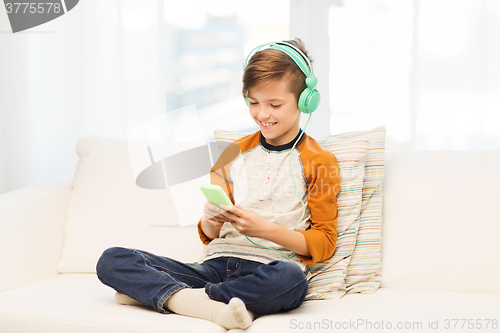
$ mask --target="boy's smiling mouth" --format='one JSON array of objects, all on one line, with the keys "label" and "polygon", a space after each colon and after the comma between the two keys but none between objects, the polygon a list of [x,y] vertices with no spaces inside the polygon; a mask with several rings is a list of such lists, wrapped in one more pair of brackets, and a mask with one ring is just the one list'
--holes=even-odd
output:
[{"label": "boy's smiling mouth", "polygon": [[269,129],[273,127],[277,124],[277,122],[273,122],[263,123],[263,122],[259,120],[259,121],[261,128],[265,129]]}]

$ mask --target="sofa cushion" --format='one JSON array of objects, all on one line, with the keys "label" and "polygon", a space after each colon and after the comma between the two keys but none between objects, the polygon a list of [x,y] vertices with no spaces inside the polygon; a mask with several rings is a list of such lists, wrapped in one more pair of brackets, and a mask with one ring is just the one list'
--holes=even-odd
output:
[{"label": "sofa cushion", "polygon": [[[187,262],[197,261],[203,248],[196,231],[195,226],[180,228],[175,209],[169,190],[159,189],[145,189],[137,186],[132,169],[127,142],[110,138],[88,137],[78,141],[76,149],[79,158],[73,179],[69,201],[65,226],[65,236],[62,257],[59,263],[59,271],[63,273],[95,273],[95,266],[99,257],[106,248],[116,246],[135,248]],[[183,240],[181,249],[179,245],[179,239]],[[198,209],[201,217],[202,205]]]},{"label": "sofa cushion", "polygon": [[0,293],[0,332],[53,333],[116,333],[120,332],[149,333],[160,333],[169,332],[173,333],[226,332],[227,330],[216,324],[208,321],[174,314],[162,314],[146,306],[130,306],[117,304],[114,300],[115,291],[101,283],[95,274],[60,274],[60,275],[21,287]]},{"label": "sofa cushion", "polygon": [[347,132],[339,134],[328,136],[326,140],[337,139],[365,139],[369,141],[365,164],[365,175],[363,183],[361,212],[356,244],[351,260],[347,269],[347,274],[345,278],[347,293],[369,293],[373,292],[380,286],[381,280],[381,248],[382,226],[382,208],[383,188],[385,143],[386,131],[385,126],[380,126],[371,130]]},{"label": "sofa cushion", "polygon": [[500,294],[494,294],[453,292],[384,288],[380,288],[371,294],[363,294],[359,293],[347,294],[339,300],[334,299],[303,303],[299,308],[290,312],[281,313],[260,317],[244,333],[305,332],[426,332],[430,333],[443,332],[498,332],[500,328],[498,309],[500,309]]},{"label": "sofa cushion", "polygon": [[[335,298],[339,300],[345,293],[346,289],[344,280],[356,241],[356,236],[358,231],[362,189],[365,170],[365,158],[369,140],[330,139],[317,142],[332,152],[338,160],[341,189],[337,195],[337,207],[339,216],[337,222],[337,240],[335,252],[330,259],[307,266],[308,270],[307,275],[309,286],[306,300]],[[218,129],[214,131],[214,138],[219,142],[232,142],[248,134]]]},{"label": "sofa cushion", "polygon": [[[498,332],[498,328],[492,328],[492,321],[486,329],[486,319],[497,319],[500,306],[500,294],[470,293],[380,288],[374,294],[347,294],[340,300],[324,300],[303,303],[297,310],[259,317],[245,332],[252,333],[341,331],[346,332],[381,332],[385,331],[454,332],[458,331],[479,332]],[[148,307],[120,305],[114,302],[114,290],[102,284],[94,274],[62,274],[35,283],[0,293],[0,331],[14,333],[44,333],[110,333],[127,332],[170,333],[227,332],[223,328],[209,321],[173,314],[161,314]],[[445,329],[446,319],[471,319],[476,326],[478,321],[483,325],[481,329]],[[394,329],[399,321],[404,325],[422,322],[422,329]],[[384,330],[380,328],[382,320],[386,328],[390,321],[393,329]],[[437,321],[440,329],[432,329],[427,326]],[[344,329],[335,328],[335,322],[344,325]],[[464,324],[463,320],[457,323],[459,328]],[[358,323],[358,326],[345,326],[351,323]],[[305,329],[309,325],[314,329]]]}]

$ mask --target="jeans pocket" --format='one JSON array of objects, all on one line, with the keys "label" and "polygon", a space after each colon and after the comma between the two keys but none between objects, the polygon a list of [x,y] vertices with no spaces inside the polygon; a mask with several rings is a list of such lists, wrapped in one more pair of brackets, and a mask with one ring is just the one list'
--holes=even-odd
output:
[{"label": "jeans pocket", "polygon": [[230,257],[232,258],[228,258],[226,266],[226,276],[225,281],[227,281],[233,279],[238,276],[239,271],[240,272],[243,265],[243,259],[238,258],[234,257]]}]

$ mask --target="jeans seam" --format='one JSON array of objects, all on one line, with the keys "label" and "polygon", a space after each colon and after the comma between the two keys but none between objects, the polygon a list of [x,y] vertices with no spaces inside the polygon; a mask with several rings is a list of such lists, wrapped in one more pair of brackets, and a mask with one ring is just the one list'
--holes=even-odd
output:
[{"label": "jeans seam", "polygon": [[159,299],[157,306],[158,308],[163,310],[164,311],[168,311],[163,313],[167,313],[172,311],[169,310],[162,307],[165,302],[173,293],[169,292],[176,287],[181,287],[176,291],[183,289],[188,288],[190,287],[185,284],[186,286],[173,285],[166,291],[164,293]]},{"label": "jeans seam", "polygon": [[242,259],[239,259],[238,263],[237,261],[238,269],[232,274],[236,274],[238,271],[239,273],[239,271],[243,265],[242,264]]},{"label": "jeans seam", "polygon": [[[136,250],[133,251],[141,255],[144,261],[144,264],[152,268],[158,269],[159,268],[160,268],[166,271],[171,274],[176,274],[189,277],[195,279],[197,279],[203,282],[203,283],[207,283],[210,281],[207,281],[196,276],[193,276],[188,274],[184,274],[170,270],[168,268],[154,264],[140,252]],[[147,263],[149,262],[150,264]]]},{"label": "jeans seam", "polygon": [[[164,303],[165,303],[166,299],[168,299],[171,290],[176,287],[181,287],[178,289],[190,288],[188,287],[190,286],[183,282],[179,281],[179,284],[175,284],[170,287],[159,299],[156,305],[159,310],[163,313],[167,313],[172,312],[167,309],[162,308]],[[147,258],[140,252],[136,250],[133,251],[141,255],[144,261],[144,264],[149,267],[154,269],[158,269],[155,267],[162,267],[152,264],[151,262],[148,258]],[[162,273],[170,276],[169,273],[161,271]],[[153,267],[147,263],[150,262],[153,266]],[[165,269],[166,270],[170,271],[171,270]]]},{"label": "jeans seam", "polygon": [[134,252],[139,254],[143,258],[144,264],[150,267],[152,266],[148,265],[148,262],[146,262],[150,260],[148,259],[140,252],[136,250],[133,250]]},{"label": "jeans seam", "polygon": [[[173,271],[168,269],[169,268],[161,267],[163,266],[154,265],[155,269],[157,267],[162,269],[166,271],[171,274],[175,274],[188,277],[195,279],[197,279],[205,283],[205,284],[209,282],[196,276],[188,275],[190,274],[185,274],[178,272]],[[166,273],[165,271],[164,273]]]},{"label": "jeans seam", "polygon": [[[213,299],[211,291],[211,288],[216,284],[210,283],[210,285],[208,289],[208,294],[211,299]],[[220,284],[219,282],[218,284]]]},{"label": "jeans seam", "polygon": [[236,265],[240,264],[239,265],[236,270],[237,271],[231,272],[232,273],[226,276],[226,280],[230,277],[234,275],[239,272],[239,269],[240,271],[242,265],[241,262],[242,261],[240,258],[239,260],[236,264]]}]

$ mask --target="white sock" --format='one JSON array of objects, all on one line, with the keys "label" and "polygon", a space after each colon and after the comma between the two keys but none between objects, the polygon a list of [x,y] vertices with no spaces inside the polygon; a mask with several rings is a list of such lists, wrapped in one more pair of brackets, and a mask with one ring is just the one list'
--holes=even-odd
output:
[{"label": "white sock", "polygon": [[133,299],[126,295],[116,292],[115,296],[115,300],[118,304],[127,305],[144,305],[134,299]]},{"label": "white sock", "polygon": [[233,297],[228,304],[210,299],[206,293],[204,288],[184,288],[175,293],[168,299],[167,304],[168,309],[178,314],[209,320],[227,329],[239,328],[246,329],[251,325],[254,318],[253,313],[247,310],[245,305],[241,299]]}]

